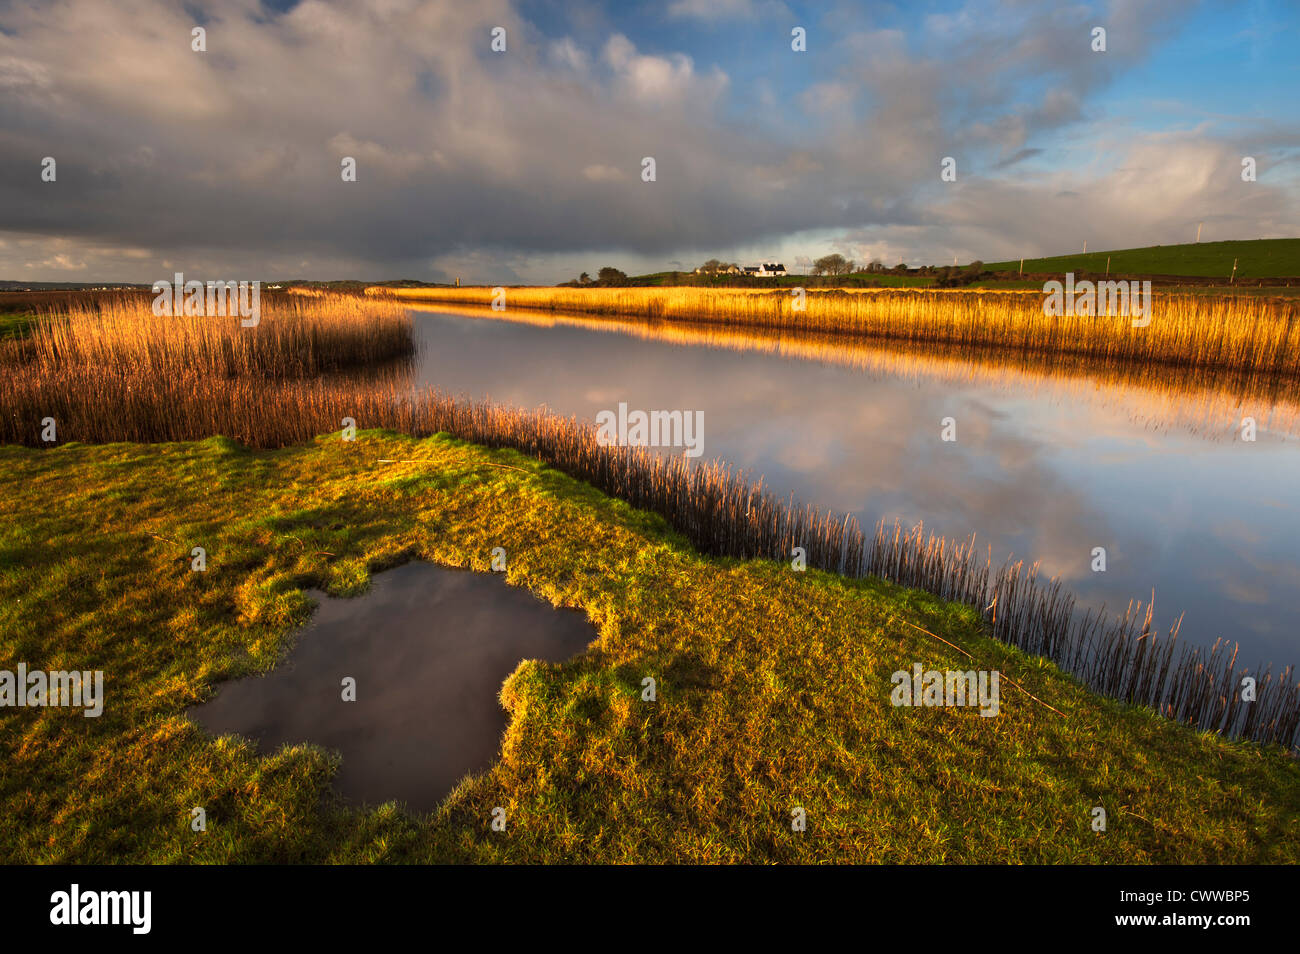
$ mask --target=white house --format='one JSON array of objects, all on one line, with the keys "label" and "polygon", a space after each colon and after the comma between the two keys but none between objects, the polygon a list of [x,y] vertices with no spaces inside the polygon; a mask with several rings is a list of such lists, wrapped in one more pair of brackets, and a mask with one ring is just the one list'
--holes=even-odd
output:
[{"label": "white house", "polygon": [[[761,277],[783,276],[787,273],[784,264],[764,263],[759,265],[747,266],[726,265],[719,268],[716,273],[720,275],[737,275]],[[697,275],[705,273],[705,268],[701,266],[694,270]]]}]

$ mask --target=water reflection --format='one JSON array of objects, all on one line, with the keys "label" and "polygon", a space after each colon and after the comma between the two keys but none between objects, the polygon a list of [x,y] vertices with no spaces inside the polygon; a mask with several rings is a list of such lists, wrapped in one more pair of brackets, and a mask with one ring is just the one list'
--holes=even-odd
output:
[{"label": "water reflection", "polygon": [[[940,344],[903,350],[870,339],[838,334],[794,333],[759,327],[739,329],[717,324],[598,318],[456,306],[454,313],[549,328],[571,327],[686,345],[760,352],[854,368],[876,375],[978,384],[992,390],[1025,392],[1125,409],[1134,423],[1158,432],[1176,428],[1212,440],[1233,440],[1239,436],[1242,419],[1249,415],[1272,436],[1293,437],[1300,426],[1300,379],[1222,371],[1120,363],[1100,368],[1094,359],[958,349]],[[446,315],[447,305],[414,305],[412,311]]]},{"label": "water reflection", "polygon": [[[721,457],[757,476],[777,493],[856,515],[864,525],[897,518],[960,539],[974,532],[999,560],[1010,553],[1041,562],[1046,573],[1061,575],[1086,605],[1121,607],[1133,598],[1157,597],[1157,623],[1186,611],[1183,638],[1208,645],[1221,636],[1242,642],[1244,657],[1282,664],[1300,659],[1289,605],[1300,585],[1300,509],[1294,489],[1300,482],[1300,448],[1293,439],[1298,411],[1294,386],[1260,381],[1227,381],[1141,369],[1119,371],[1103,382],[1068,367],[1054,375],[1026,360],[1017,368],[985,356],[968,362],[943,353],[902,354],[861,342],[797,339],[779,335],[486,311],[472,316],[435,307],[416,310],[421,350],[414,373],[417,384],[588,419],[624,400],[634,407],[705,411],[705,457]],[[1240,442],[1236,426],[1247,412],[1260,422],[1257,443]],[[958,421],[957,442],[940,442],[940,420],[951,415]],[[1107,548],[1107,573],[1090,571],[1092,549]]]},{"label": "water reflection", "polygon": [[[498,577],[413,562],[376,575],[368,593],[353,599],[335,599],[313,592],[320,605],[288,657],[269,674],[228,683],[209,701],[189,713],[212,734],[235,733],[253,738],[267,752],[283,744],[311,742],[343,753],[334,786],[348,799],[375,804],[394,799],[417,811],[433,810],[463,775],[489,767],[496,757],[507,717],[497,698],[502,682],[522,659],[564,660],[582,651],[598,636],[582,612],[557,610]],[[342,701],[342,679],[355,679],[355,701]]]}]

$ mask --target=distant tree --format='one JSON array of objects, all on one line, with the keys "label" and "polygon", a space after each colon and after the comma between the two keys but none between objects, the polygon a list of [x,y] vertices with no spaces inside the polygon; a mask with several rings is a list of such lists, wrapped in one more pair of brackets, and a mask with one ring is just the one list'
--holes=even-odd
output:
[{"label": "distant tree", "polygon": [[902,275],[907,273],[908,269],[905,263],[898,263],[893,270],[895,274]]},{"label": "distant tree", "polygon": [[626,284],[628,276],[621,270],[611,267],[602,267],[598,272],[598,280],[600,284],[613,286]]},{"label": "distant tree", "polygon": [[969,274],[978,275],[982,273],[984,269],[984,263],[979,260],[975,260],[968,265],[966,270]]},{"label": "distant tree", "polygon": [[866,268],[866,271],[872,273],[879,273],[884,271],[882,259],[876,258],[870,262]]},{"label": "distant tree", "polygon": [[705,262],[701,267],[703,273],[709,275],[716,275],[725,267],[723,263],[714,257]]},{"label": "distant tree", "polygon": [[592,281],[588,273],[584,271],[580,274],[579,279],[580,284],[588,284]]},{"label": "distant tree", "polygon": [[834,253],[818,259],[813,262],[812,275],[830,275],[834,276],[850,274],[855,269],[855,264],[851,261],[845,259],[841,254]]}]

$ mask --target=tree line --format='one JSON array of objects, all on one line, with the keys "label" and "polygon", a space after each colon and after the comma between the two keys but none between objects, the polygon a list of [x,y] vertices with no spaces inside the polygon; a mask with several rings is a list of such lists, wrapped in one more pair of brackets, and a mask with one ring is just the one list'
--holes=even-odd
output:
[{"label": "tree line", "polygon": [[[860,275],[908,275],[934,278],[937,287],[951,287],[969,284],[985,275],[984,262],[977,260],[966,266],[922,266],[910,269],[904,262],[887,268],[879,258],[861,267],[837,252],[815,260],[810,271],[812,277],[844,277]],[[577,279],[562,283],[561,287],[623,287],[647,283],[613,267],[607,266],[599,269],[594,279],[584,270]],[[765,280],[754,276],[734,276],[729,274],[738,265],[714,258],[705,262],[699,269],[700,275],[710,278],[748,279],[758,283]],[[673,276],[689,281],[695,274],[691,272],[673,272]]]}]

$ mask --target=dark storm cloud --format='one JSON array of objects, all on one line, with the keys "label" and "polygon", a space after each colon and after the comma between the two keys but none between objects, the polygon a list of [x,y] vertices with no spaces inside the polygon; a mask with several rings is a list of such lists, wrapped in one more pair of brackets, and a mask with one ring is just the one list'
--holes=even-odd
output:
[{"label": "dark storm cloud", "polygon": [[[14,10],[6,21],[16,34],[0,48],[0,82],[6,91],[0,147],[0,183],[6,231],[159,248],[328,254],[357,261],[417,263],[455,248],[493,245],[538,250],[614,246],[652,252],[680,246],[683,234],[705,244],[813,225],[854,221],[881,207],[844,187],[851,169],[716,123],[713,106],[728,88],[722,71],[697,69],[687,58],[647,56],[617,33],[596,51],[537,36],[504,4],[303,4],[276,18],[255,3],[206,6],[207,52],[189,49],[194,17],[165,4],[92,2]],[[489,30],[505,26],[511,46],[505,55],[488,51]],[[58,160],[58,182],[42,184],[37,173],[42,156]],[[346,155],[358,159],[358,182],[341,182],[339,162]],[[642,156],[656,158],[657,182],[640,181]]]},{"label": "dark storm cloud", "polygon": [[[179,5],[158,0],[68,0],[0,8],[0,276],[145,279],[185,262],[264,275],[339,274],[439,276],[431,262],[497,260],[499,270],[586,249],[617,249],[664,258],[810,231],[933,227],[948,213],[964,224],[981,211],[975,195],[938,192],[938,158],[962,149],[963,172],[1038,156],[1026,143],[1036,132],[1080,120],[1086,93],[1105,81],[1105,74],[1032,7],[998,27],[937,19],[926,25],[935,55],[919,55],[897,34],[882,30],[844,37],[839,60],[819,77],[826,101],[857,110],[859,122],[839,122],[833,110],[784,136],[729,107],[751,98],[718,66],[669,52],[649,54],[612,29],[593,41],[541,34],[504,0],[465,3],[386,0],[268,4],[247,0]],[[1111,17],[1112,71],[1142,56],[1168,3],[1117,3]],[[1027,76],[1047,81],[1027,106],[1014,88]],[[490,30],[507,28],[508,53],[490,52]],[[340,159],[357,159],[358,182],[340,180]],[[40,181],[40,160],[57,159],[57,183]],[[202,23],[208,51],[192,52],[190,30]],[[641,181],[643,156],[656,158],[657,182]],[[1076,11],[1070,23],[1084,31],[1089,19]]]}]

